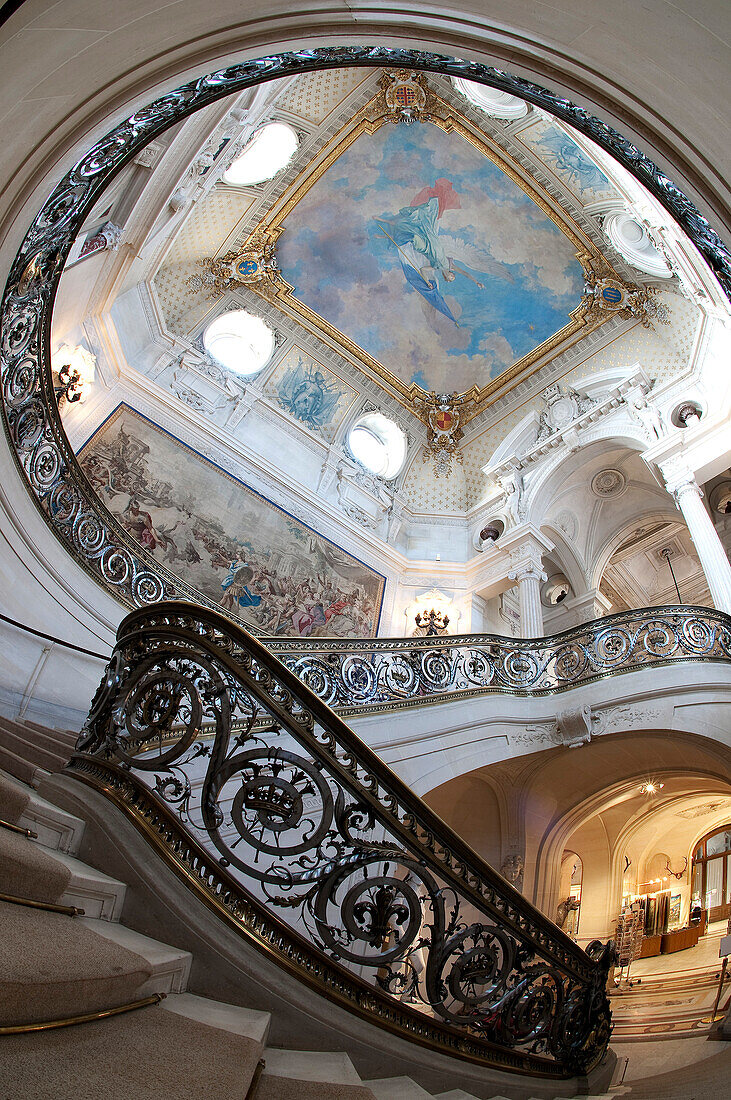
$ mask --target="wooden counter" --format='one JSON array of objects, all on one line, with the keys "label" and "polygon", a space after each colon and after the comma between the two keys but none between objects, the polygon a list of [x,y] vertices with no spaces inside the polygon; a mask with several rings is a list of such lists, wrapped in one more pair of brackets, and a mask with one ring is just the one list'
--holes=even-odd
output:
[{"label": "wooden counter", "polygon": [[687,927],[673,932],[669,932],[662,934],[661,941],[661,954],[667,954],[687,949],[697,945],[699,938],[699,926]]}]

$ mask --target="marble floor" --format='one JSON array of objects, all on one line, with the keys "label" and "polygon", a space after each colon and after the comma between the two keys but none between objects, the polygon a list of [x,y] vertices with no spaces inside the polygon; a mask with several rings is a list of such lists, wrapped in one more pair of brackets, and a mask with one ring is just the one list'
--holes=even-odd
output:
[{"label": "marble floor", "polygon": [[[717,993],[722,961],[719,957],[720,937],[726,930],[726,921],[716,926],[712,926],[696,947],[683,952],[637,961],[631,966],[629,980],[623,978],[611,996],[614,1023],[613,1044],[639,1042],[655,1045],[652,1040],[666,1041],[673,1038],[703,1042],[711,1024],[710,1017]],[[718,1009],[726,1005],[731,994],[731,970],[728,970]],[[661,1051],[661,1057],[670,1056],[670,1050]]]}]

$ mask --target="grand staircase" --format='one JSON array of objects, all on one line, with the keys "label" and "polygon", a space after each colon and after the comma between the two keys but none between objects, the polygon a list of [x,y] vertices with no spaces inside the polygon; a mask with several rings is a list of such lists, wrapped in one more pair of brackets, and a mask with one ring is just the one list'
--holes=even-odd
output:
[{"label": "grand staircase", "polygon": [[[204,1098],[222,1093],[245,1100],[417,1100],[555,1100],[575,1096],[714,1100],[725,1074],[723,1055],[706,1060],[708,1090],[685,1072],[664,1081],[661,1093],[651,1080],[610,1087],[613,1059],[583,1063],[572,1052],[603,1051],[586,1020],[607,1021],[601,957],[583,954],[461,842],[309,691],[256,641],[212,613],[192,618],[190,605],[169,604],[128,616],[82,735],[0,717],[0,896],[4,956],[0,977],[0,1098]],[[285,868],[280,843],[302,823],[303,831]],[[294,903],[315,917],[314,936],[298,916],[287,924]],[[343,882],[349,893],[327,919],[321,898],[332,905]],[[268,867],[256,866],[267,849],[277,857]],[[367,966],[342,968],[347,953]],[[420,958],[431,953],[419,978]]]},{"label": "grand staircase", "polygon": [[[128,886],[78,859],[84,837],[85,821],[47,800],[17,774],[8,775],[8,764],[41,785],[47,777],[43,762],[61,770],[63,751],[48,751],[49,743],[63,744],[64,734],[0,718],[0,751],[6,766],[0,776],[0,920],[3,932],[3,962],[0,987],[0,1096],[5,1100],[33,1096],[37,1100],[99,1100],[160,1100],[192,1100],[219,1094],[247,1100],[446,1100],[477,1100],[476,1094],[457,1088],[433,1094],[406,1076],[361,1079],[347,1053],[274,1048],[267,1045],[272,1014],[200,996],[191,991],[192,954],[144,935],[122,924]],[[509,1097],[492,1094],[494,1100],[529,1095],[522,1089]],[[594,1100],[610,1100],[614,1092],[594,1095]]]}]

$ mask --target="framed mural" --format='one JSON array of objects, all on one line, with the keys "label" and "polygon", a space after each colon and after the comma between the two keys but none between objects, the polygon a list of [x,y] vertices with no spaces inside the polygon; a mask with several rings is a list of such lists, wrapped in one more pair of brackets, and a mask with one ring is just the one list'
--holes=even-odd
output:
[{"label": "framed mural", "polygon": [[376,636],[385,586],[384,577],[123,403],[96,431],[78,453],[81,466],[107,508],[144,549],[191,587],[266,635],[364,638]]},{"label": "framed mural", "polygon": [[[616,274],[592,241],[556,200],[453,104],[440,97],[421,76],[388,72],[380,78],[381,91],[352,117],[274,203],[244,243],[242,255],[276,247],[277,268],[250,283],[251,289],[279,306],[355,364],[364,367],[419,416],[424,398],[431,394],[462,394],[468,420],[495,389],[534,368],[541,358],[606,320],[586,304],[586,279]],[[241,281],[233,254],[207,261],[230,285]],[[284,408],[291,399],[290,389],[303,383],[295,376],[279,396]],[[397,110],[410,103],[406,126]]]}]

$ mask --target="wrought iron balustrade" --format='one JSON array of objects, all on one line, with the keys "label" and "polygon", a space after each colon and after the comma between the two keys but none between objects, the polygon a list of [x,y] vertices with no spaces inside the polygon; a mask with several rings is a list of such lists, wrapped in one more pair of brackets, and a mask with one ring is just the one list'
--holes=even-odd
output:
[{"label": "wrought iron balustrade", "polygon": [[590,622],[551,637],[519,640],[497,635],[472,635],[366,640],[265,638],[265,645],[328,705],[346,714],[382,709],[386,710],[486,692],[508,692],[512,694],[543,694],[558,692],[603,677],[684,660],[731,661],[731,618],[723,612],[703,607],[669,606],[634,610]]},{"label": "wrought iron balustrade", "polygon": [[183,603],[164,603],[132,613],[122,622],[114,650],[69,768],[115,800],[173,868],[244,934],[320,991],[371,1020],[422,1043],[502,1068],[557,1077],[586,1072],[599,1061],[608,1043],[611,1021],[605,986],[614,948],[595,942],[585,953],[473,852],[357,738],[345,723],[257,640],[217,613]]}]

